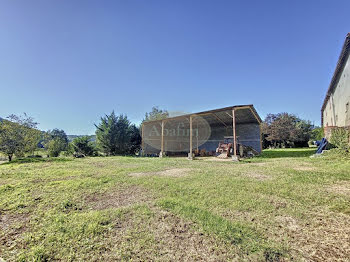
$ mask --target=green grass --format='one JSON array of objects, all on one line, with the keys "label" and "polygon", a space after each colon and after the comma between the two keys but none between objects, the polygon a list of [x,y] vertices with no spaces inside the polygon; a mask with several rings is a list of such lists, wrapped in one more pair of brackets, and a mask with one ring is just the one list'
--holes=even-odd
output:
[{"label": "green grass", "polygon": [[[245,160],[238,163],[200,160],[190,161],[184,158],[162,158],[105,157],[80,159],[64,158],[21,159],[0,165],[0,256],[7,261],[48,261],[52,260],[73,261],[79,260],[88,261],[139,261],[145,260],[162,261],[197,260],[228,261],[232,260],[247,261],[313,260],[330,261],[334,255],[346,261],[350,250],[346,237],[350,231],[350,226],[347,222],[350,214],[350,161],[344,158],[327,157],[323,158],[310,158],[315,149],[279,149],[264,151],[260,157]],[[160,172],[173,168],[173,175],[165,175]],[[186,172],[181,175],[175,175],[184,168]]]}]

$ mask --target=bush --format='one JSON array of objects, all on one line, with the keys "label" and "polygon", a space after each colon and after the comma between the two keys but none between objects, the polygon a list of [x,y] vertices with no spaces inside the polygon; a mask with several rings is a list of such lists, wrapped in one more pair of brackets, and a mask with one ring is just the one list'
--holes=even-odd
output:
[{"label": "bush", "polygon": [[91,156],[95,154],[95,148],[94,144],[90,141],[90,137],[88,136],[84,136],[82,137],[78,137],[73,140],[70,145],[71,149],[72,152],[74,156]]},{"label": "bush", "polygon": [[47,146],[48,148],[48,155],[51,157],[58,157],[63,150],[65,150],[66,146],[65,142],[58,138],[56,138],[49,141]]},{"label": "bush", "polygon": [[329,160],[344,160],[349,161],[350,159],[350,153],[339,148],[332,148],[332,149],[324,151],[325,152],[321,155]]},{"label": "bush", "polygon": [[347,151],[349,150],[349,130],[342,128],[336,128],[332,130],[330,140],[329,142],[336,147],[342,150]]}]

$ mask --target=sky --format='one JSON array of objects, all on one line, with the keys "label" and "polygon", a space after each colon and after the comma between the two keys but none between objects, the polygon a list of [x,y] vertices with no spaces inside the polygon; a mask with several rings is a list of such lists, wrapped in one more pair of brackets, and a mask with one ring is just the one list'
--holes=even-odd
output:
[{"label": "sky", "polygon": [[36,119],[41,130],[57,128],[65,130],[67,134],[93,134],[100,117],[115,110],[117,114],[126,114],[133,123],[139,124],[148,110],[155,106],[171,111],[192,112],[203,111],[232,105],[253,104],[263,119],[268,113],[288,112],[319,125],[321,107],[338,59],[346,35],[350,30],[350,1],[299,0],[294,1],[174,0],[110,0],[41,0],[0,0],[0,118],[25,112]]}]

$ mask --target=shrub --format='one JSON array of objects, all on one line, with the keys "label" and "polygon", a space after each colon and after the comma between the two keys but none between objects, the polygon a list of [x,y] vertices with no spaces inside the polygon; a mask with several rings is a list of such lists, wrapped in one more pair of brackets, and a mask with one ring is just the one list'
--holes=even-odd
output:
[{"label": "shrub", "polygon": [[323,156],[330,160],[346,160],[346,161],[350,160],[350,153],[347,151],[342,150],[344,149],[336,148],[332,148],[332,149],[324,151]]},{"label": "shrub", "polygon": [[49,141],[47,147],[48,151],[48,155],[51,157],[58,157],[63,150],[65,150],[66,146],[65,142],[58,138],[56,138]]},{"label": "shrub", "polygon": [[342,150],[348,151],[349,149],[349,130],[342,128],[336,128],[332,130],[330,139],[330,143],[336,147]]},{"label": "shrub", "polygon": [[90,141],[90,137],[88,136],[84,136],[82,137],[78,137],[73,140],[70,145],[71,146],[71,150],[73,154],[73,155],[77,155],[90,156],[94,155],[95,149],[95,148],[94,144]]}]

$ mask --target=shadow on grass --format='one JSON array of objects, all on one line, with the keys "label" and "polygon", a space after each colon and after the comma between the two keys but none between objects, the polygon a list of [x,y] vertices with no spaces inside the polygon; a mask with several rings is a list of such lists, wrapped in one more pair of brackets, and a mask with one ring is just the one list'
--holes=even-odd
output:
[{"label": "shadow on grass", "polygon": [[3,165],[21,164],[26,163],[33,163],[50,162],[64,162],[71,161],[74,159],[66,158],[59,158],[61,157],[53,158],[32,158],[28,157],[30,158],[21,158],[10,161],[12,162],[7,162],[0,164]]},{"label": "shadow on grass", "polygon": [[289,148],[287,149],[265,149],[259,157],[260,158],[286,158],[305,157],[309,157],[314,154],[315,154],[316,150],[315,148]]}]

